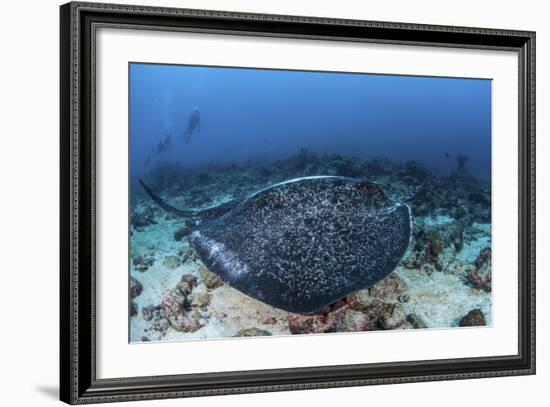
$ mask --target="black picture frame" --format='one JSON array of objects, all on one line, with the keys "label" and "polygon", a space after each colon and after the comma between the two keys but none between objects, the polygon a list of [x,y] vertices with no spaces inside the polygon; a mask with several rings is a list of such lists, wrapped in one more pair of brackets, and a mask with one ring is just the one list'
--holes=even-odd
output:
[{"label": "black picture frame", "polygon": [[[60,146],[61,152],[60,191],[60,399],[67,403],[76,404],[304,389],[517,375],[535,374],[535,32],[521,31],[290,16],[73,2],[60,6]],[[105,25],[123,26],[129,29],[181,30],[246,35],[350,41],[514,51],[519,55],[519,192],[519,234],[508,238],[518,239],[519,255],[518,271],[519,324],[518,353],[508,356],[331,366],[181,375],[101,379],[96,379],[95,306],[96,302],[95,273],[95,104],[94,37],[96,28]]]}]

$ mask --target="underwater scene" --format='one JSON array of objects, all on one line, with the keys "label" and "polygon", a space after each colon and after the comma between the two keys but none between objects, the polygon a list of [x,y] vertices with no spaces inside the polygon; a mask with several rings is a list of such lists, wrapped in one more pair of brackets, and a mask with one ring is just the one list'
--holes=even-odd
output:
[{"label": "underwater scene", "polygon": [[132,63],[129,69],[130,187],[129,220],[129,342],[197,340],[201,339],[413,329],[480,327],[492,324],[491,215],[491,80],[354,73]]}]

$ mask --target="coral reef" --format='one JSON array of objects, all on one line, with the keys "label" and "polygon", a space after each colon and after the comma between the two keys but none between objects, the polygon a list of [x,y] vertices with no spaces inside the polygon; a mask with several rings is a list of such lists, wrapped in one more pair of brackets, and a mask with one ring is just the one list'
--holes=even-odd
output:
[{"label": "coral reef", "polygon": [[393,162],[381,157],[366,160],[336,154],[322,154],[303,148],[286,159],[270,161],[263,160],[232,163],[207,163],[197,168],[185,168],[177,163],[161,162],[145,176],[149,185],[171,204],[177,207],[198,210],[218,205],[231,199],[246,196],[269,185],[294,178],[316,175],[341,175],[368,179],[379,184],[390,198],[410,205],[413,216],[413,238],[404,259],[390,276],[369,289],[358,291],[312,315],[294,314],[277,309],[255,300],[230,287],[203,265],[189,245],[188,239],[192,226],[192,220],[177,218],[152,204],[139,185],[133,185],[131,198],[130,289],[131,341],[175,340],[243,336],[260,336],[401,329],[416,329],[491,325],[491,191],[489,183],[474,177],[469,171],[470,159],[463,154],[456,155],[456,167],[447,175],[438,173],[417,161]]}]

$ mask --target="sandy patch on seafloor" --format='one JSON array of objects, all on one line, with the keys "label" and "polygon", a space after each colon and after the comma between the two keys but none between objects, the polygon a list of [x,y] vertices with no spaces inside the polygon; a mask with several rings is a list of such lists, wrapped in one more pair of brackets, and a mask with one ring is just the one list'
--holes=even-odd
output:
[{"label": "sandy patch on seafloor", "polygon": [[406,314],[415,313],[425,322],[428,328],[442,328],[457,327],[461,318],[473,309],[478,308],[482,310],[485,315],[487,325],[491,325],[491,294],[471,287],[465,284],[462,276],[455,275],[442,272],[436,272],[429,274],[413,269],[399,267],[394,272],[407,283],[408,301],[402,304]]}]

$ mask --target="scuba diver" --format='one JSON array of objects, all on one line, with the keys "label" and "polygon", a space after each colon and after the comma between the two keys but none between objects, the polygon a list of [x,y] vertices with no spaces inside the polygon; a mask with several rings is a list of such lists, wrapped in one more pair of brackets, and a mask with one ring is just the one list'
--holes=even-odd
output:
[{"label": "scuba diver", "polygon": [[188,127],[185,133],[184,134],[184,139],[186,144],[188,144],[194,131],[196,130],[200,133],[200,117],[199,108],[195,107],[189,118]]},{"label": "scuba diver", "polygon": [[152,149],[150,154],[149,155],[146,159],[145,163],[145,167],[149,165],[150,161],[154,156],[163,154],[164,153],[170,151],[171,147],[171,137],[169,133],[168,133],[164,135],[164,136]]}]

